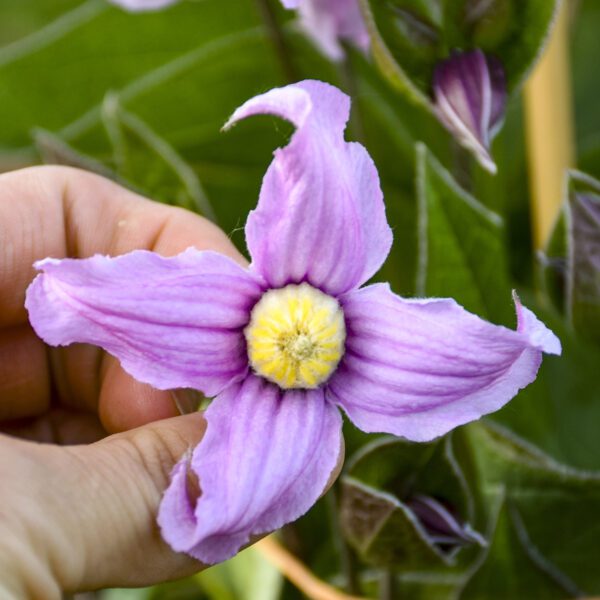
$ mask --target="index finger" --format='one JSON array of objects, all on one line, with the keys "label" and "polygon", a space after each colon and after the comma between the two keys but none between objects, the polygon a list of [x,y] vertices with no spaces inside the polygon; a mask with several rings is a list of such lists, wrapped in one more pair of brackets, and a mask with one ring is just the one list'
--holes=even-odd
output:
[{"label": "index finger", "polygon": [[83,258],[95,254],[118,255],[137,249],[149,249],[168,256],[179,253],[190,246],[219,251],[239,261],[243,259],[222,231],[204,218],[185,210],[152,202],[102,177],[73,168],[49,166],[29,168],[0,175],[0,239],[2,243],[0,254],[0,328],[28,322],[24,305],[25,291],[35,274],[32,263],[45,257],[66,258]]},{"label": "index finger", "polygon": [[100,350],[75,345],[52,352],[52,369],[43,343],[29,327],[24,301],[26,289],[35,275],[34,261],[47,257],[69,257],[82,258],[96,254],[119,255],[138,248],[152,250],[164,255],[176,254],[190,246],[200,249],[212,249],[244,262],[225,234],[210,222],[185,210],[154,203],[101,177],[79,170],[61,167],[36,167],[0,175],[0,359],[0,419],[27,417],[42,414],[49,406],[51,394],[58,394],[63,404],[94,410],[98,408],[104,425],[110,431],[129,429],[155,419],[174,415],[176,411],[169,394],[155,390],[134,380],[113,360],[106,360]]}]

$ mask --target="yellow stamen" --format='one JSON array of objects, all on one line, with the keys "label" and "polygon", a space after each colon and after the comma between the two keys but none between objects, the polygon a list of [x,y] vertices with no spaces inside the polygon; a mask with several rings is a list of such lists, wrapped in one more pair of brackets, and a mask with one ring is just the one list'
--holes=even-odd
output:
[{"label": "yellow stamen", "polygon": [[316,388],[331,376],[343,355],[346,332],[343,313],[338,301],[306,283],[298,285],[291,284],[283,288],[270,290],[266,292],[252,310],[250,321],[244,332],[246,337],[250,364],[256,373],[286,389],[295,388]]}]

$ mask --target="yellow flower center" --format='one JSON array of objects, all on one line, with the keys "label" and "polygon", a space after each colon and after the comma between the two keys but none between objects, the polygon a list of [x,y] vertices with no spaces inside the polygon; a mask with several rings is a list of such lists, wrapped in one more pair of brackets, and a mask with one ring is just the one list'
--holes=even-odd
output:
[{"label": "yellow flower center", "polygon": [[343,355],[346,333],[343,313],[338,301],[306,283],[291,284],[283,288],[270,290],[266,292],[252,310],[250,321],[244,331],[247,342],[249,361],[255,372],[284,388],[316,388],[331,376]]}]

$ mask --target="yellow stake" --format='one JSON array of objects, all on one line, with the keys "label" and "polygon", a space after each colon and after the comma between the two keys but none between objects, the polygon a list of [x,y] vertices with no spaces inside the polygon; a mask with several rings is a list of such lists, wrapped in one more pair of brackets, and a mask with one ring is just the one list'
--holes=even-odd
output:
[{"label": "yellow stake", "polygon": [[575,166],[575,153],[569,58],[569,2],[562,1],[556,22],[544,54],[525,87],[524,98],[533,234],[535,249],[542,249],[548,240],[563,201],[563,185],[566,169]]}]

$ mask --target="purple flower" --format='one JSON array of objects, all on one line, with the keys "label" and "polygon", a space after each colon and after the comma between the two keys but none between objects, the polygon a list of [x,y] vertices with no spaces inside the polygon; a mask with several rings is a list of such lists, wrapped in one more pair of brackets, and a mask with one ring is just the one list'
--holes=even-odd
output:
[{"label": "purple flower", "polygon": [[[163,535],[172,547],[211,564],[231,557],[255,535],[271,531],[305,513],[324,490],[342,453],[340,408],[365,432],[387,432],[418,441],[431,439],[502,406],[535,378],[543,352],[560,353],[560,341],[517,300],[518,331],[489,324],[448,299],[402,299],[384,283],[360,287],[376,273],[388,254],[392,241],[376,169],[364,146],[343,140],[350,106],[348,97],[332,86],[316,81],[306,81],[267,92],[248,101],[235,112],[227,126],[254,114],[273,114],[291,121],[297,128],[287,147],[278,150],[264,178],[257,208],[249,214],[245,230],[252,263],[247,270],[217,252],[190,250],[169,259],[143,250],[113,258],[98,256],[82,260],[44,259],[35,265],[41,271],[29,288],[26,303],[34,329],[49,345],[83,342],[99,345],[120,359],[124,368],[136,378],[161,389],[191,387],[215,397],[205,414],[209,426],[201,443],[175,467],[158,516]],[[197,502],[189,497],[186,482],[189,469],[198,477],[202,492]]]},{"label": "purple flower", "polygon": [[433,88],[437,115],[441,121],[462,145],[472,150],[482,166],[492,173],[496,172],[496,166],[490,154],[490,145],[493,137],[499,129],[504,118],[506,101],[506,87],[504,71],[500,61],[493,57],[485,55],[480,49],[469,52],[456,52],[448,59],[437,65],[434,73]]},{"label": "purple flower", "polygon": [[112,3],[132,12],[151,11],[161,9],[177,2],[179,0],[108,0]]},{"label": "purple flower", "polygon": [[286,9],[295,9],[299,12],[301,26],[323,53],[332,60],[337,61],[344,60],[344,51],[339,40],[344,40],[350,42],[360,49],[366,52],[370,44],[369,35],[359,5],[359,0],[281,0]]}]

